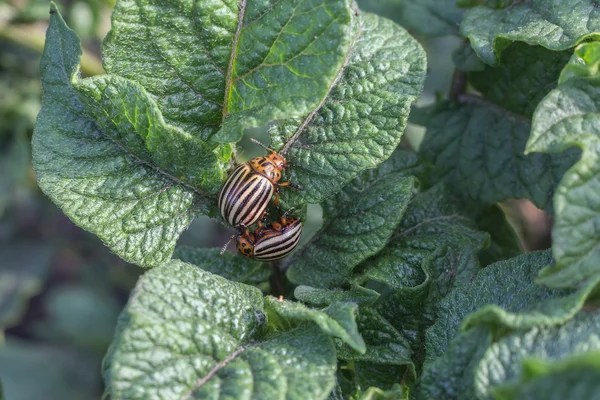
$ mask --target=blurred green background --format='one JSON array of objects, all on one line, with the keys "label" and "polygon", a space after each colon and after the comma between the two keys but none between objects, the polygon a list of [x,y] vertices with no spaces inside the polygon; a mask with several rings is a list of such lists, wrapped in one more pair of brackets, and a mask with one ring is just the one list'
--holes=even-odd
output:
[{"label": "blurred green background", "polygon": [[[117,317],[142,270],[126,263],[111,253],[98,238],[76,227],[37,188],[30,160],[30,141],[36,116],[40,108],[41,87],[38,69],[48,18],[49,2],[45,0],[0,0],[0,376],[7,400],[62,399],[99,399],[102,393],[101,360],[112,338]],[[110,16],[114,0],[64,1],[58,4],[67,22],[82,39],[84,50],[82,69],[85,75],[101,74],[100,43],[110,28]],[[432,102],[436,97],[448,92],[454,68],[451,59],[451,53],[463,43],[454,36],[434,39],[420,39],[428,52],[429,74],[421,104]],[[207,218],[198,218],[182,236],[179,243],[201,247],[221,247],[232,231]],[[266,132],[254,129],[240,144],[239,159],[243,160],[262,154],[264,150],[248,141],[249,135],[268,143]],[[310,206],[303,241],[307,240],[321,226],[320,206]],[[393,17],[393,1],[365,0],[360,2],[361,7]],[[408,125],[405,146],[416,148],[424,134],[421,129]],[[505,208],[518,220],[522,218],[523,205],[508,204]],[[547,227],[540,232],[521,232],[523,237],[545,240]]]}]

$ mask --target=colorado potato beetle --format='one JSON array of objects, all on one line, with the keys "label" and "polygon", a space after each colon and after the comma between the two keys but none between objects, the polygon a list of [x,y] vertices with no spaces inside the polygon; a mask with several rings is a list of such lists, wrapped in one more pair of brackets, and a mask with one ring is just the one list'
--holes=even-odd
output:
[{"label": "colorado potato beetle", "polygon": [[251,225],[262,218],[271,199],[275,193],[274,205],[279,206],[279,189],[283,186],[288,186],[299,189],[297,185],[287,182],[278,183],[282,177],[282,171],[289,166],[285,158],[273,150],[252,139],[252,141],[270,151],[270,155],[254,158],[237,166],[224,183],[218,195],[218,206],[224,219],[231,225],[235,227],[246,227]]},{"label": "colorado potato beetle", "polygon": [[257,229],[251,233],[246,229],[238,228],[238,231],[222,249],[221,254],[224,253],[230,241],[234,239],[238,250],[243,256],[260,261],[274,261],[285,257],[291,253],[297,246],[300,240],[302,232],[302,224],[299,218],[288,218],[289,214],[294,210],[292,209],[281,216],[279,222],[274,222],[266,226],[260,222]]},{"label": "colorado potato beetle", "polygon": [[235,235],[236,246],[238,250],[243,256],[260,261],[274,261],[285,257],[291,253],[296,247],[300,240],[302,232],[302,224],[299,218],[287,218],[291,210],[282,215],[279,222],[274,222],[265,227],[260,226],[251,234],[247,230],[241,231]]}]

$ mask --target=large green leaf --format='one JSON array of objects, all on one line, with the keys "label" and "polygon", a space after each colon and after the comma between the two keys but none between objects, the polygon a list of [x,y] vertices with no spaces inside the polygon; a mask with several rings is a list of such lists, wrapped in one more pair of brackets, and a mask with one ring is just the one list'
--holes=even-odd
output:
[{"label": "large green leaf", "polygon": [[292,264],[286,276],[294,283],[324,288],[338,286],[348,282],[353,268],[364,260],[380,251],[386,244],[400,220],[412,195],[414,178],[405,176],[403,171],[383,175],[377,171],[368,171],[349,184],[338,194],[324,203],[324,220],[323,227],[303,249],[292,258]]},{"label": "large green leaf", "polygon": [[[79,38],[65,24],[53,4],[42,62],[43,105],[37,121],[33,137],[33,161],[38,177],[39,186],[77,225],[96,234],[121,258],[141,266],[156,266],[169,259],[179,235],[199,212],[212,212],[214,200],[207,197],[207,192],[216,192],[223,176],[215,151],[209,150],[204,143],[177,128],[165,124],[154,102],[138,84],[113,76],[85,79],[78,78],[79,60],[81,53]],[[196,168],[185,156],[192,157],[200,168]]]},{"label": "large green leaf", "polygon": [[359,6],[366,11],[372,12],[392,19],[396,21],[407,29],[418,34],[426,36],[436,36],[453,35],[458,33],[458,27],[465,11],[456,5],[456,0],[421,0],[417,1],[405,0],[358,0]]},{"label": "large green leaf", "polygon": [[549,362],[537,359],[527,359],[523,362],[521,378],[519,382],[499,387],[493,391],[495,400],[530,400],[543,399],[548,400],[579,399],[596,400],[600,399],[600,351],[592,351],[587,353],[556,362]]},{"label": "large green leaf", "polygon": [[355,34],[357,38],[342,75],[326,100],[317,108],[303,118],[287,119],[273,126],[271,132],[273,147],[279,149],[286,144],[282,151],[290,150],[288,158],[292,160],[291,179],[305,190],[286,193],[286,200],[292,205],[308,202],[317,203],[336,193],[360,172],[376,166],[388,158],[399,143],[406,123],[411,103],[417,99],[421,92],[426,70],[425,54],[419,43],[403,29],[389,20],[363,12],[360,16],[360,25]]},{"label": "large green leaf", "polygon": [[351,13],[349,0],[319,0],[249,1],[245,0],[197,1],[122,0],[118,2],[112,17],[112,28],[103,46],[104,66],[109,73],[118,74],[139,82],[153,95],[168,122],[181,127],[196,136],[207,139],[216,133],[223,122],[225,126],[218,136],[221,141],[238,141],[244,127],[264,125],[274,119],[304,115],[312,111],[325,98],[347,55],[351,44],[350,26]]},{"label": "large green leaf", "polygon": [[531,0],[529,1],[514,2],[508,7],[501,9],[479,6],[467,11],[460,26],[460,34],[469,39],[473,47],[481,59],[488,64],[495,66],[499,64],[499,60],[503,50],[515,41],[520,41],[540,45],[554,51],[564,50],[574,46],[584,40],[600,38],[600,20],[596,3],[592,0]]},{"label": "large green leaf", "polygon": [[526,142],[531,128],[530,118],[538,101],[555,86],[561,70],[570,57],[566,52],[556,53],[522,44],[515,44],[503,54],[503,64],[497,68],[488,67],[483,71],[469,74],[473,86],[485,96],[460,95],[457,102],[441,102],[430,108],[426,135],[420,147],[420,153],[434,165],[433,176],[434,181],[446,181],[455,194],[469,202],[491,204],[513,198],[528,198],[539,208],[550,209],[553,192],[563,174],[575,162],[576,152],[571,151],[558,155],[524,154]]},{"label": "large green leaf", "polygon": [[[556,260],[555,265],[541,271],[540,282],[556,287],[575,287],[581,282],[600,273],[600,237],[597,232],[600,221],[600,126],[600,74],[596,71],[592,77],[584,67],[581,75],[576,73],[570,76],[564,76],[561,84],[544,98],[538,106],[534,115],[531,136],[527,145],[527,152],[559,152],[570,146],[576,146],[582,149],[583,153],[579,162],[566,172],[560,183],[554,198],[556,219],[553,228],[553,253]],[[597,52],[587,52],[580,50],[580,54],[587,58],[575,57],[572,63],[585,64],[591,66],[598,63]],[[584,45],[600,48],[599,42]],[[573,71],[569,65],[568,70]]]},{"label": "large green leaf", "polygon": [[267,281],[271,272],[270,268],[265,264],[243,257],[236,253],[227,252],[220,255],[220,249],[215,249],[195,248],[186,246],[176,247],[173,257],[187,263],[192,264],[204,270],[221,276],[229,280],[239,282],[250,284],[258,284]]},{"label": "large green leaf", "polygon": [[519,331],[493,344],[487,349],[477,367],[474,384],[477,399],[492,399],[492,391],[495,386],[516,380],[520,376],[523,361],[528,358],[538,358],[546,361],[563,360],[575,355],[581,355],[587,352],[600,350],[600,340],[598,340],[598,334],[600,327],[600,312],[582,312],[564,325],[546,328],[534,328],[528,331]]},{"label": "large green leaf", "polygon": [[224,175],[223,171],[217,160],[217,156],[205,142],[194,138],[180,129],[166,124],[158,108],[147,92],[138,83],[113,75],[104,75],[82,80],[75,77],[72,81],[78,98],[97,129],[96,135],[101,135],[116,146],[120,146],[128,155],[147,163],[164,176],[176,182],[209,194],[215,194],[221,185]]},{"label": "large green leaf", "polygon": [[335,384],[336,363],[333,342],[317,325],[309,322],[284,330],[267,331],[268,319],[265,313],[262,295],[258,289],[238,283],[234,283],[179,261],[171,261],[146,273],[141,277],[119,322],[115,339],[104,361],[104,379],[113,399],[134,399],[167,398],[200,399],[218,397],[231,397],[249,399],[326,399]]},{"label": "large green leaf", "polygon": [[600,280],[593,282],[577,291],[557,290],[535,284],[534,280],[540,269],[552,261],[550,251],[531,253],[493,264],[481,270],[473,281],[457,287],[443,300],[439,303],[437,311],[438,318],[433,326],[426,331],[426,352],[427,360],[431,361],[445,352],[449,341],[458,334],[460,328],[469,329],[476,325],[483,324],[489,325],[494,335],[509,329],[526,329],[536,326],[548,326],[560,324],[570,319],[581,310],[588,297],[598,291]]}]

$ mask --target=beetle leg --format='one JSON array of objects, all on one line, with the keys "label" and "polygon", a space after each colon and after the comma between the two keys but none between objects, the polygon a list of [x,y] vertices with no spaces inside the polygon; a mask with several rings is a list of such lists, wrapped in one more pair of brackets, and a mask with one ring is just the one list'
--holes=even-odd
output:
[{"label": "beetle leg", "polygon": [[275,190],[275,198],[273,203],[278,210],[280,209],[279,206],[279,202],[280,186],[281,185],[277,184]]},{"label": "beetle leg", "polygon": [[286,224],[287,226],[287,219],[291,213],[293,213],[295,209],[296,208],[292,207],[284,213],[281,217],[281,224],[285,226]]},{"label": "beetle leg", "polygon": [[258,227],[255,233],[257,239],[261,237],[262,237],[263,232],[264,228],[265,227],[267,222],[268,213],[269,212],[265,211],[262,218],[260,219],[258,223]]},{"label": "beetle leg", "polygon": [[278,187],[287,186],[293,188],[297,190],[303,190],[302,187],[289,181],[286,182],[278,183],[277,182]]}]

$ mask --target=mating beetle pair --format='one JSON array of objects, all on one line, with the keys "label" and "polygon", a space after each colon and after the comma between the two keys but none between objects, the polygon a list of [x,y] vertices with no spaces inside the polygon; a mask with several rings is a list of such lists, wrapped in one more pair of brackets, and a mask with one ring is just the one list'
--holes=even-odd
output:
[{"label": "mating beetle pair", "polygon": [[[291,210],[282,215],[279,222],[274,222],[268,226],[264,224],[268,205],[275,193],[274,206],[279,207],[279,191],[281,186],[288,186],[298,189],[300,188],[290,182],[280,182],[283,170],[287,169],[289,165],[284,157],[273,150],[252,139],[252,140],[272,153],[262,157],[257,157],[237,166],[224,183],[218,195],[218,206],[224,219],[238,230],[234,236],[238,250],[245,257],[263,261],[271,261],[283,258],[290,254],[299,242],[303,226],[298,218],[288,218]],[[248,227],[260,220],[259,225],[255,232],[249,233]]]}]

